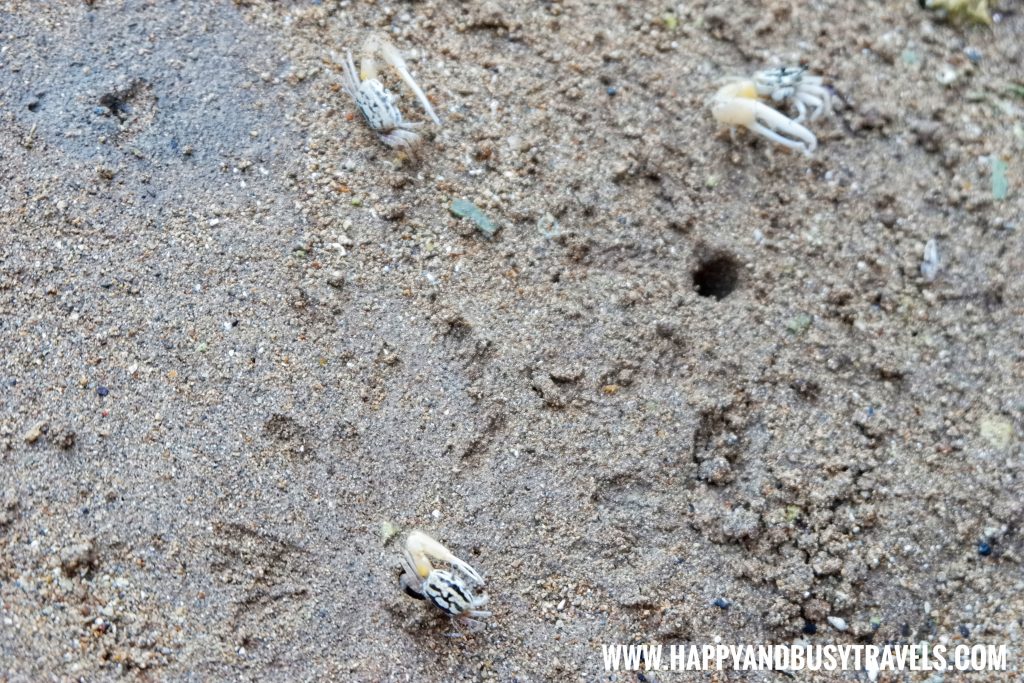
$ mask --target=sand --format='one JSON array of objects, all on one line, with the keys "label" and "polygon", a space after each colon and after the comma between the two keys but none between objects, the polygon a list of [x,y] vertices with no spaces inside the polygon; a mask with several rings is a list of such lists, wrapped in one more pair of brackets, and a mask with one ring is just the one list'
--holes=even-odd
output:
[{"label": "sand", "polygon": [[[602,643],[1007,644],[1014,672],[883,675],[881,680],[1018,680],[1024,596],[1024,359],[1022,355],[1024,16],[1020,2],[1003,0],[992,28],[948,21],[913,2],[466,2],[91,1],[19,2],[0,7],[0,681],[82,680],[637,681],[638,674],[604,672]],[[820,148],[809,158],[744,133],[720,131],[705,105],[724,78],[803,62],[836,91],[836,113],[812,124]],[[357,114],[327,53],[359,46],[374,31],[394,40],[441,116],[413,160],[383,145]],[[485,574],[493,619],[459,639],[444,614],[398,589],[402,538],[412,528],[427,531]],[[500,228],[491,239],[449,210],[455,199],[471,201]],[[391,72],[382,73],[408,120],[428,120]],[[795,680],[778,674],[727,672],[712,681]],[[864,680],[864,673],[802,674],[796,680]],[[646,680],[709,680],[693,673],[645,675]],[[921,269],[929,240],[938,255]]]}]

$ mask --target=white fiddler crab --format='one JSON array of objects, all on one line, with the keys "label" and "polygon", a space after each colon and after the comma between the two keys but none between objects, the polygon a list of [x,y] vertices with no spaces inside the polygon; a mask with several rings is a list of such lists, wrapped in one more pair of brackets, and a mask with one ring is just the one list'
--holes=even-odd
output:
[{"label": "white fiddler crab", "polygon": [[[809,75],[803,67],[787,67],[760,71],[751,79],[734,80],[721,87],[712,98],[710,104],[713,115],[718,122],[732,128],[742,126],[759,135],[788,148],[810,155],[817,148],[817,137],[801,123],[806,120],[815,121],[822,115],[831,112],[831,96],[820,77]],[[797,117],[792,119],[765,103],[760,98],[766,98],[779,103],[791,102],[797,111]]]},{"label": "white fiddler crab", "polygon": [[[492,612],[480,610],[490,599],[485,595],[479,595],[475,592],[484,586],[484,579],[472,566],[457,557],[441,544],[423,532],[413,530],[407,538],[403,554],[403,573],[400,578],[400,585],[407,594],[418,599],[426,599],[455,620],[463,622],[475,629],[483,627],[483,623],[475,620],[491,617]],[[449,564],[452,569],[448,570],[434,568],[431,559]]]},{"label": "white fiddler crab", "polygon": [[[763,97],[769,97],[777,103],[792,102],[797,111],[796,123],[800,123],[806,119],[812,122],[832,111],[831,93],[824,85],[821,77],[808,74],[807,67],[781,67],[759,71],[753,77],[758,94]],[[809,119],[807,115],[808,107],[812,109]]]},{"label": "white fiddler crab", "polygon": [[343,73],[343,86],[346,92],[353,100],[365,120],[381,141],[391,147],[411,151],[421,142],[421,136],[414,130],[424,124],[420,122],[405,121],[397,105],[397,96],[384,87],[379,79],[375,56],[379,53],[387,64],[394,68],[404,82],[415,95],[432,121],[439,125],[440,121],[423,91],[413,78],[399,51],[386,39],[372,35],[364,44],[360,61],[360,71],[356,71],[351,51],[346,50],[345,60],[333,53],[331,57],[335,63],[341,66]]}]

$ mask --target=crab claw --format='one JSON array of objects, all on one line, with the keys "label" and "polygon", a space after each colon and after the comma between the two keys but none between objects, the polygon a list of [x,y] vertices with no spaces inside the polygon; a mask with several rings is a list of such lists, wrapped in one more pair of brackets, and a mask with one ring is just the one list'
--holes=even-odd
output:
[{"label": "crab claw", "polygon": [[434,111],[428,99],[423,91],[413,78],[407,66],[398,49],[387,40],[377,36],[371,36],[364,44],[360,76],[364,80],[376,78],[377,70],[373,55],[378,52],[382,55],[385,61],[396,70],[403,81],[415,95],[432,121],[440,126],[440,120]]},{"label": "crab claw", "polygon": [[450,562],[454,570],[462,575],[478,587],[483,587],[485,584],[483,577],[471,566],[462,560],[454,557]]},{"label": "crab claw", "polygon": [[457,557],[441,544],[423,532],[413,531],[409,535],[406,541],[407,568],[411,569],[422,579],[427,577],[433,569],[430,558],[451,564],[453,570],[464,576],[478,586],[484,586],[484,579],[472,566]]},{"label": "crab claw", "polygon": [[716,120],[728,126],[743,126],[755,133],[791,149],[798,150],[809,156],[816,148],[817,140],[811,131],[776,110],[757,100],[757,90],[755,84],[749,81],[742,81],[724,86],[716,93],[711,103],[712,113]]}]

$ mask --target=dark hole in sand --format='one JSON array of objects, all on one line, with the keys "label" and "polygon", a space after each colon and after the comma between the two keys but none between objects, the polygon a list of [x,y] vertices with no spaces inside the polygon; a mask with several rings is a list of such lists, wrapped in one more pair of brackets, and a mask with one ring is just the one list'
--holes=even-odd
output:
[{"label": "dark hole in sand", "polygon": [[116,116],[117,118],[122,119],[128,114],[127,104],[124,99],[117,94],[113,93],[105,93],[99,100],[99,104],[108,110],[108,115]]},{"label": "dark hole in sand", "polygon": [[713,297],[717,300],[722,300],[734,291],[738,283],[739,271],[738,264],[734,258],[725,254],[717,254],[701,261],[692,276],[695,289],[700,296]]}]

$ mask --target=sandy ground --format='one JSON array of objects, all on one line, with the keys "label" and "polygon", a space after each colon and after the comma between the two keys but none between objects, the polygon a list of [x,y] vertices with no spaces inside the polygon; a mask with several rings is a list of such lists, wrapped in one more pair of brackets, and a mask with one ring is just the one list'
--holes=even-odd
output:
[{"label": "sandy ground", "polygon": [[[1024,6],[1005,0],[992,28],[949,23],[913,1],[490,2],[3,1],[0,13],[0,681],[82,680],[635,681],[638,675],[603,673],[602,642],[1007,643],[1011,674],[906,674],[881,680],[1020,680],[1024,607],[1024,317],[1024,165]],[[804,62],[836,89],[837,114],[813,125],[821,146],[810,159],[744,134],[719,133],[705,105],[722,78]],[[443,118],[412,161],[383,146],[358,116],[325,52],[359,45],[373,30],[391,34]],[[483,631],[458,639],[440,612],[398,590],[401,538],[411,528],[425,529],[485,573],[494,616]],[[455,198],[474,202],[502,228],[491,241],[448,211]],[[863,675],[763,674],[722,674],[714,681],[863,680]],[[920,274],[926,242],[936,240],[940,261],[933,279]],[[405,117],[426,120],[408,92],[402,94]],[[704,675],[646,676],[646,680],[708,680]]]}]

